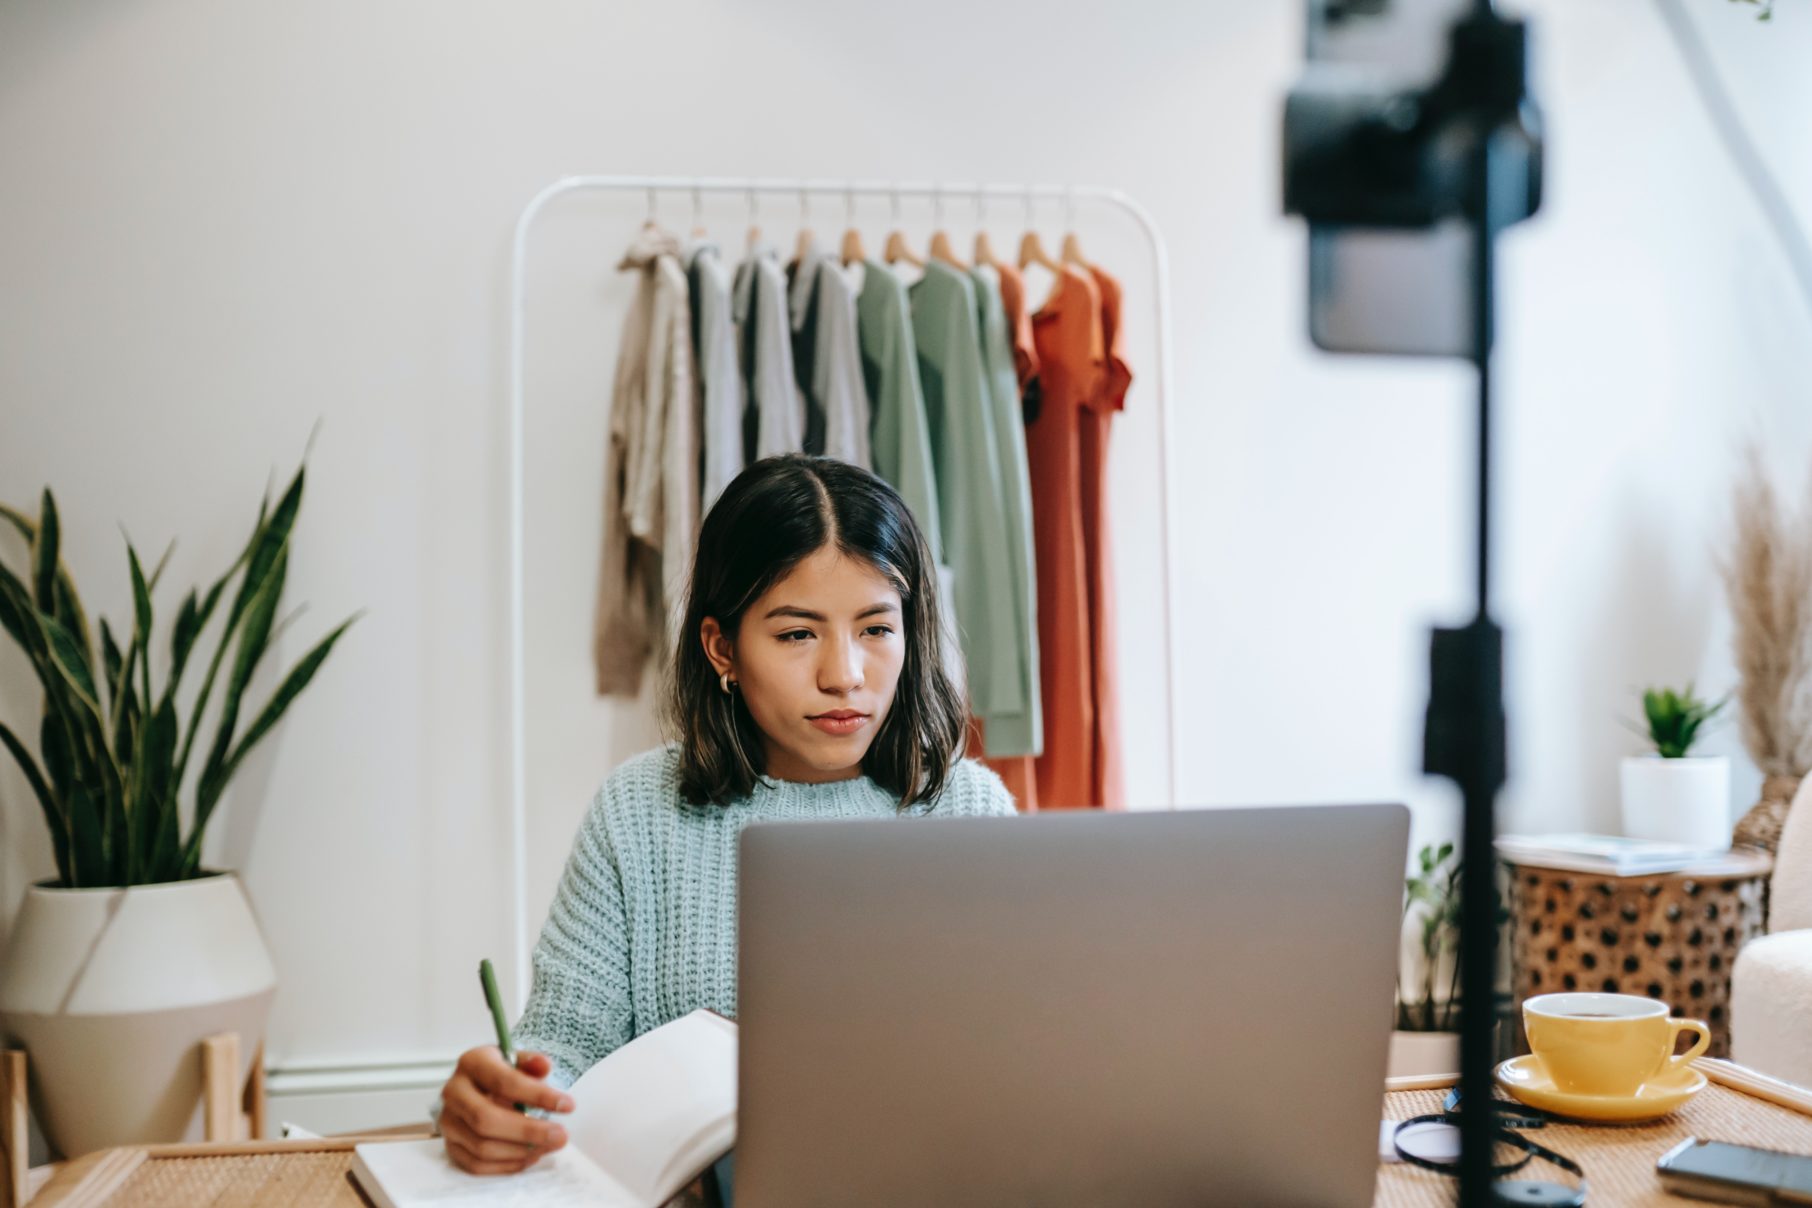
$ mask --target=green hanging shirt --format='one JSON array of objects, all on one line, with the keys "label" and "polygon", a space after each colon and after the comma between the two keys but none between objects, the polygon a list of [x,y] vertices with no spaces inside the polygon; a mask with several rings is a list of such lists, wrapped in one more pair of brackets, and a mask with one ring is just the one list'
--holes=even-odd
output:
[{"label": "green hanging shirt", "polygon": [[984,715],[987,755],[999,758],[1043,754],[1043,735],[1031,491],[1017,369],[997,272],[988,265],[976,265],[970,273],[975,289],[988,413],[996,439],[1005,539],[1011,579],[1012,625],[998,640],[1012,645],[1025,709]]},{"label": "green hanging shirt", "polygon": [[1022,716],[1028,709],[1016,640],[1013,551],[1009,541],[1002,467],[983,359],[976,293],[968,273],[934,259],[908,291],[929,433],[945,559],[954,575],[954,611],[967,668],[972,708],[992,732],[995,718]]},{"label": "green hanging shirt", "polygon": [[886,264],[867,259],[864,263],[864,281],[857,299],[858,334],[864,378],[872,410],[870,453],[874,471],[898,491],[919,524],[938,563],[943,561],[936,480],[906,287]]}]

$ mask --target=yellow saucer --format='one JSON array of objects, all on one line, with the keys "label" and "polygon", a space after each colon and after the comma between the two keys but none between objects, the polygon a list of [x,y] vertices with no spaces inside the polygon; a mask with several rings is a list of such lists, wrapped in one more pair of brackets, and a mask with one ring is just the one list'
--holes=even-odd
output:
[{"label": "yellow saucer", "polygon": [[1568,1118],[1597,1121],[1634,1122],[1659,1118],[1679,1108],[1708,1084],[1704,1075],[1690,1067],[1663,1072],[1630,1096],[1589,1095],[1566,1092],[1556,1086],[1537,1055],[1529,1054],[1503,1062],[1495,1070],[1496,1083],[1521,1103]]}]

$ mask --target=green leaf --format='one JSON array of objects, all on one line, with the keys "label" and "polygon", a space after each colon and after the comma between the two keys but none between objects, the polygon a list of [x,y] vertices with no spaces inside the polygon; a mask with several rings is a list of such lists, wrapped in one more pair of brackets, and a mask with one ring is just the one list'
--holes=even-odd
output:
[{"label": "green leaf", "polygon": [[1708,703],[1697,697],[1695,687],[1689,683],[1683,690],[1646,688],[1642,697],[1648,737],[1658,754],[1665,758],[1681,758],[1687,755],[1705,723],[1722,709],[1730,698],[1726,697],[1715,703]]},{"label": "green leaf", "polygon": [[124,662],[123,655],[106,620],[103,618],[100,623],[103,676],[109,702],[117,701]]},{"label": "green leaf", "polygon": [[107,883],[116,886],[136,884],[130,833],[128,803],[135,791],[119,776],[103,779],[99,805],[107,839],[106,848],[108,859]]},{"label": "green leaf", "polygon": [[137,749],[133,779],[136,790],[130,820],[130,845],[133,870],[138,881],[157,880],[156,843],[164,824],[164,814],[176,812],[176,796],[171,783],[176,747],[177,716],[173,702],[166,699],[151,714]]},{"label": "green leaf", "polygon": [[173,539],[166,547],[148,579],[149,591],[154,592],[167,566],[176,546]]},{"label": "green leaf", "polygon": [[[310,682],[341,637],[359,617],[354,616],[337,627],[308,652],[288,674],[259,713],[224,765],[217,779],[213,800],[217,800],[221,788],[229,781],[245,758],[277,723],[292,702]],[[192,871],[198,866],[200,840],[207,818],[207,813],[198,812],[185,861],[185,867]],[[210,800],[207,811],[213,808]]]},{"label": "green leaf", "polygon": [[97,725],[103,721],[98,694],[88,663],[74,637],[53,617],[40,614],[38,619],[47,637],[49,649],[57,666],[70,686],[75,690],[78,700],[90,710]]},{"label": "green leaf", "polygon": [[28,655],[32,655],[39,649],[34,618],[34,608],[23,585],[4,565],[0,563],[0,625]]},{"label": "green leaf", "polygon": [[158,827],[154,838],[148,876],[150,880],[159,882],[179,880],[184,876],[182,863],[183,853],[179,831],[180,823],[177,805],[177,790],[173,782],[169,805],[160,815]]},{"label": "green leaf", "polygon": [[12,525],[20,534],[28,545],[35,543],[37,525],[22,513],[9,505],[0,504],[0,517]]},{"label": "green leaf", "polygon": [[226,765],[226,775],[232,775],[250,752],[270,730],[288,707],[333,652],[333,646],[358,618],[354,616],[343,621],[300,660],[270,696],[270,700],[255,718]]},{"label": "green leaf", "polygon": [[140,653],[141,693],[145,708],[149,708],[154,699],[150,679],[150,651],[153,617],[149,590],[139,560],[133,547],[128,543],[128,550],[135,614],[133,645]]},{"label": "green leaf", "polygon": [[66,884],[70,883],[71,871],[69,864],[69,824],[35,760],[14,732],[4,724],[0,722],[0,745],[4,745],[11,753],[39,802],[51,837],[60,880]]},{"label": "green leaf", "polygon": [[[181,602],[172,633],[171,646],[171,664],[170,681],[179,679],[183,668],[199,634],[202,622],[196,593],[192,588]],[[168,697],[170,689],[168,682],[165,690]]]},{"label": "green leaf", "polygon": [[112,858],[108,849],[100,811],[88,789],[80,783],[71,786],[69,793],[71,868],[71,888],[86,888],[112,884]]},{"label": "green leaf", "polygon": [[[235,608],[230,610],[219,642],[211,659],[201,687],[193,704],[175,771],[176,784],[183,782],[203,714],[209,702],[216,678],[242,615],[236,596]],[[203,613],[211,613],[222,592],[234,575],[247,565],[262,544],[268,513],[268,497],[260,502],[258,517],[251,536],[235,562],[214,586],[203,606]]]},{"label": "green leaf", "polygon": [[[65,567],[59,565],[57,576],[57,602],[56,615],[87,644],[90,632],[86,617],[73,581],[69,576]],[[0,518],[10,523],[21,535],[29,546],[35,546],[38,526],[24,514],[9,506],[0,503]]]},{"label": "green leaf", "polygon": [[254,539],[246,575],[229,614],[229,627],[243,616],[277,560],[286,551],[290,534],[300,505],[304,481],[304,470],[300,467],[269,519],[263,522]]},{"label": "green leaf", "polygon": [[92,639],[87,617],[73,583],[66,573],[59,571],[55,587],[56,607],[53,614],[77,639],[92,672]]},{"label": "green leaf", "polygon": [[267,647],[270,630],[287,574],[287,548],[279,550],[254,592],[244,616],[244,627],[238,638],[233,665],[229,673],[214,741],[204,764],[197,787],[197,802],[192,847],[198,843],[201,831],[230,775],[224,771],[231,752],[243,694]]},{"label": "green leaf", "polygon": [[39,749],[45,770],[57,796],[66,801],[70,788],[79,778],[65,716],[47,707],[41,720]]},{"label": "green leaf", "polygon": [[32,546],[34,603],[46,614],[55,612],[55,582],[59,559],[60,526],[54,499],[47,487],[42,494],[40,523]]}]

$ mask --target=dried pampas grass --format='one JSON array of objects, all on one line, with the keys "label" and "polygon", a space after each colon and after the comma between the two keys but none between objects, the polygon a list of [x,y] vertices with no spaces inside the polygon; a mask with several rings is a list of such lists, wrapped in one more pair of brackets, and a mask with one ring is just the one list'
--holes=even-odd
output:
[{"label": "dried pampas grass", "polygon": [[1737,693],[1744,742],[1754,763],[1766,776],[1802,777],[1812,770],[1812,496],[1800,510],[1784,506],[1770,478],[1759,450],[1751,446],[1735,495],[1733,551],[1723,570],[1734,627],[1734,656],[1741,683]]}]

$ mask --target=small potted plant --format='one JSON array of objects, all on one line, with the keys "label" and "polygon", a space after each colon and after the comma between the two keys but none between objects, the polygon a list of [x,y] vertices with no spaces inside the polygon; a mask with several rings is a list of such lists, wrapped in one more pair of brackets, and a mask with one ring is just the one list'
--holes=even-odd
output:
[{"label": "small potted plant", "polygon": [[1642,694],[1646,736],[1653,749],[1649,754],[1624,758],[1621,770],[1621,797],[1623,829],[1629,837],[1678,843],[1708,850],[1724,850],[1730,845],[1730,768],[1726,756],[1694,756],[1689,752],[1706,724],[1720,713],[1729,698],[1709,703],[1699,698],[1690,684],[1682,691],[1649,688]]},{"label": "small potted plant", "polygon": [[[236,876],[203,863],[203,836],[230,779],[319,669],[350,620],[317,641],[261,703],[252,701],[255,677],[288,619],[278,616],[304,478],[300,469],[273,509],[266,500],[247,544],[227,571],[206,588],[187,592],[164,634],[154,631],[153,601],[164,564],[147,571],[127,544],[133,611],[122,629],[101,620],[93,629],[60,552],[60,518],[48,489],[37,518],[0,506],[0,518],[26,540],[30,560],[21,574],[0,563],[0,628],[25,652],[44,692],[41,722],[26,736],[0,723],[0,743],[17,763],[47,822],[57,876],[29,887],[0,958],[0,1030],[27,1049],[34,1103],[48,1141],[66,1157],[120,1144],[182,1140],[200,1127],[200,1040],[221,1031],[239,1034],[242,1071],[256,1057],[276,979],[252,909]],[[190,667],[202,668],[200,685],[181,692]]]},{"label": "small potted plant", "polygon": [[1421,847],[1417,857],[1417,871],[1406,877],[1403,907],[1404,947],[1399,972],[1389,1074],[1394,1077],[1457,1073],[1459,1069],[1458,948],[1461,867],[1452,842]]}]

